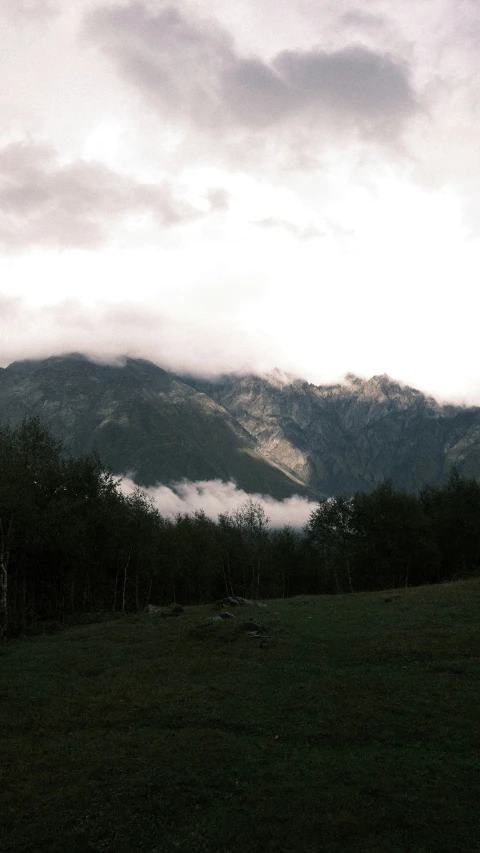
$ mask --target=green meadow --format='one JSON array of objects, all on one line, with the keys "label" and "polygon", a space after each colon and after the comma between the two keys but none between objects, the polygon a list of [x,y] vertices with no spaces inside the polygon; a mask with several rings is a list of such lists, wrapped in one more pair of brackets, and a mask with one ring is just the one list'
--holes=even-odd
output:
[{"label": "green meadow", "polygon": [[[0,645],[0,850],[4,853],[85,853],[89,851],[125,853],[262,853],[433,853],[480,852],[480,579],[454,583],[346,596],[300,597],[229,608],[235,618],[208,622],[218,611],[211,606],[191,607],[176,617],[142,614],[72,626],[56,633],[25,637]],[[253,619],[263,625],[255,631],[245,623]]]}]

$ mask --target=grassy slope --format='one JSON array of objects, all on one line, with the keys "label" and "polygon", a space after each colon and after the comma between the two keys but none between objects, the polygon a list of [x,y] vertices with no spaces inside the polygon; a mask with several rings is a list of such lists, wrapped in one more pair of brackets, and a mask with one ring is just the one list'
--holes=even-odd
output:
[{"label": "grassy slope", "polygon": [[[174,620],[142,615],[70,629],[61,634],[20,640],[0,649],[0,848],[3,853],[46,850],[50,853],[82,853],[86,851],[216,853],[280,851],[287,853],[386,853],[390,851],[450,853],[480,850],[479,794],[480,788],[480,641],[479,637],[480,581],[401,591],[396,598],[384,593],[274,601],[266,609],[242,608],[234,620],[198,629],[210,608],[191,608]],[[267,645],[239,631],[239,623],[252,614],[269,627]]]}]

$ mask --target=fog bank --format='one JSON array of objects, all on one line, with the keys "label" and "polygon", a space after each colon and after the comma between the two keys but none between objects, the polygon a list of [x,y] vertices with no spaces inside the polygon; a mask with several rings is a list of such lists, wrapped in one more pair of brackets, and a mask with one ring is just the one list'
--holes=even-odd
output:
[{"label": "fog bank", "polygon": [[[217,520],[220,514],[234,511],[250,498],[260,503],[269,519],[269,527],[274,528],[281,528],[288,525],[296,529],[302,528],[317,505],[303,497],[296,496],[280,501],[269,496],[257,494],[250,495],[238,487],[231,481],[226,483],[219,480],[209,481],[182,481],[169,486],[160,485],[142,490],[152,498],[161,515],[172,518],[179,514],[187,513],[191,514],[202,510],[210,519]],[[126,495],[131,494],[137,486],[133,480],[127,477],[122,479],[121,488]]]}]

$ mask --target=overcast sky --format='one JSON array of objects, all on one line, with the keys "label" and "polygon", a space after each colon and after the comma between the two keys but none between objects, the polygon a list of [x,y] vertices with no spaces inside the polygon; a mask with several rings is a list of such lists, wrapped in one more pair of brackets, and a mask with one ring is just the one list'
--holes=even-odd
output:
[{"label": "overcast sky", "polygon": [[160,0],[2,0],[0,16],[0,361],[79,350],[98,356],[141,355],[173,369],[205,372],[282,369],[316,382],[335,380],[350,371],[366,377],[382,372],[439,396],[480,401],[480,358],[478,352],[480,244],[480,6],[477,0],[234,0],[165,3]]}]

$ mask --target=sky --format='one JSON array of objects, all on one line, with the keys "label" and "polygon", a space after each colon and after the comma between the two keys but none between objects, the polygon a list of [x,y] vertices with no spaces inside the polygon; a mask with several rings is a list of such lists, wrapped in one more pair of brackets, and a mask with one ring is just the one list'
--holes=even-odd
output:
[{"label": "sky", "polygon": [[480,4],[475,0],[274,0],[206,0],[202,3],[158,0],[2,0],[0,18],[0,363],[79,350],[97,358],[144,357],[173,370],[209,374],[228,371],[268,372],[276,367],[314,382],[335,382],[349,371],[364,377],[385,373],[441,398],[480,403],[480,361],[477,353],[480,257]]}]

